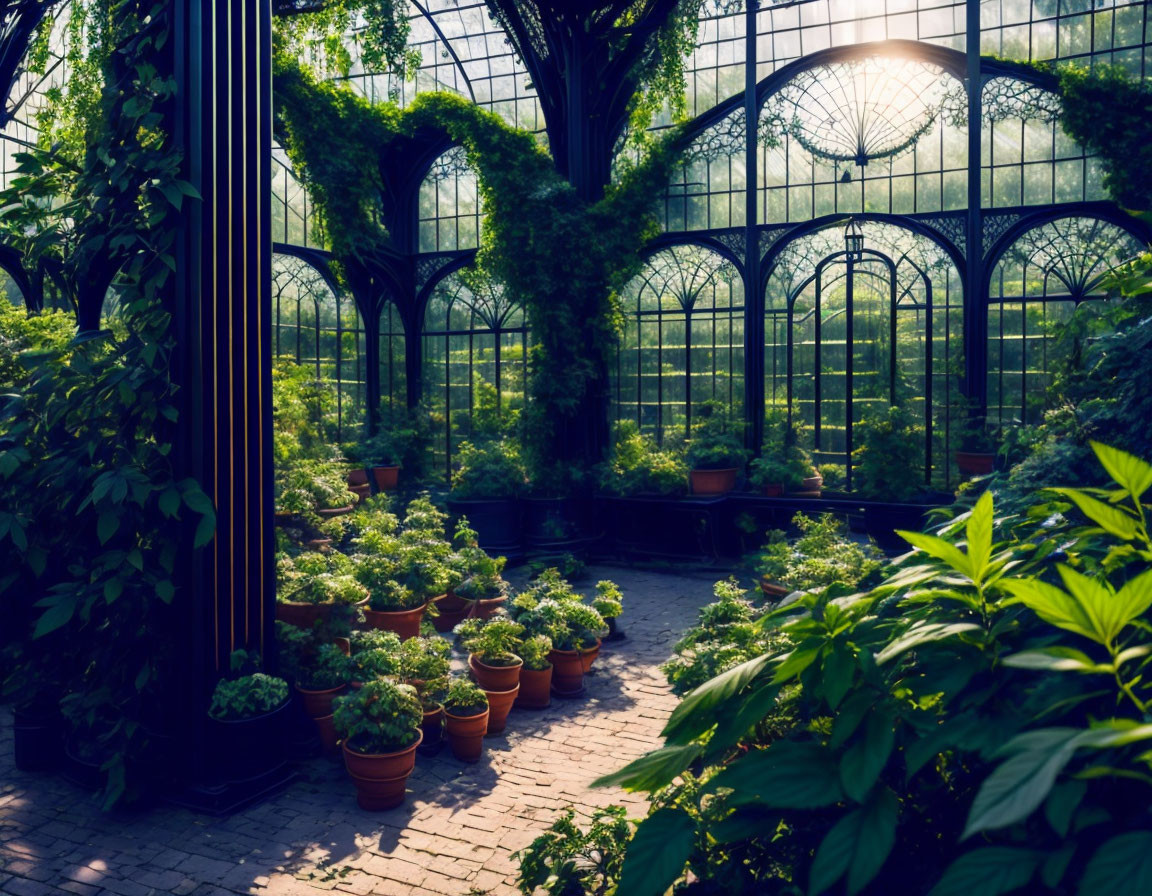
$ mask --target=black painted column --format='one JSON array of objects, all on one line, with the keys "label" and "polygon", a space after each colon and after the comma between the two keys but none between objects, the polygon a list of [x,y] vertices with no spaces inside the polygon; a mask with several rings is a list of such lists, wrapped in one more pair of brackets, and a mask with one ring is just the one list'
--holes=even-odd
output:
[{"label": "black painted column", "polygon": [[968,105],[968,207],[966,219],[966,251],[964,315],[965,354],[966,358],[964,392],[975,407],[972,412],[973,418],[983,418],[987,403],[987,318],[983,258],[982,215],[982,92],[980,10],[980,0],[967,0],[967,31],[966,38]]},{"label": "black painted column", "polygon": [[746,32],[745,89],[746,142],[745,149],[746,188],[745,201],[745,353],[745,418],[749,424],[747,436],[748,446],[759,455],[763,440],[765,323],[764,292],[761,286],[758,217],[758,137],[759,107],[757,101],[757,20],[758,0],[749,0],[745,13]]},{"label": "black painted column", "polygon": [[272,664],[274,603],[272,489],[270,144],[271,140],[271,0],[174,0],[174,64],[178,95],[173,132],[185,155],[185,175],[203,199],[187,204],[179,258],[175,325],[182,408],[177,463],[187,475],[195,476],[218,510],[214,542],[186,558],[185,595],[189,673],[188,713],[201,711],[216,680],[229,670],[229,655],[238,648],[258,652]]}]

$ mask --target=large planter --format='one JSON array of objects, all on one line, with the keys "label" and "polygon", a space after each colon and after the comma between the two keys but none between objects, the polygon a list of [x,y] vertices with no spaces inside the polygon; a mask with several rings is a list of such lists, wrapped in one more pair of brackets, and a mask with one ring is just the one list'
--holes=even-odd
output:
[{"label": "large planter", "polygon": [[334,605],[330,603],[316,604],[297,602],[278,601],[276,605],[276,619],[290,625],[305,629],[312,629],[317,622],[324,623],[330,615]]},{"label": "large planter", "polygon": [[762,488],[762,492],[765,497],[780,497],[784,495],[785,491],[783,483],[767,483]]},{"label": "large planter", "polygon": [[491,618],[507,601],[507,597],[503,596],[496,598],[488,598],[475,601],[473,606],[467,615],[473,617],[483,620]]},{"label": "large planter", "polygon": [[560,551],[588,540],[593,532],[590,509],[587,500],[573,497],[559,498],[536,498],[524,498],[523,505],[524,535],[527,546],[533,550],[548,551]]},{"label": "large planter", "polygon": [[578,650],[562,650],[554,649],[548,653],[548,660],[552,663],[553,669],[551,687],[552,693],[561,698],[568,698],[580,696],[584,691],[583,679],[584,673],[584,667],[581,654]]},{"label": "large planter", "polygon": [[223,780],[234,783],[249,780],[281,767],[286,761],[285,745],[289,729],[291,702],[286,700],[283,704],[267,713],[252,718],[236,720],[221,720],[209,718],[208,738],[211,767]]},{"label": "large planter", "polygon": [[366,754],[351,750],[346,743],[343,747],[345,766],[357,789],[357,800],[360,808],[370,811],[386,810],[398,806],[404,802],[406,791],[406,781],[414,769],[416,750],[423,738],[422,732],[418,731],[416,741],[402,750],[383,754]]},{"label": "large planter", "polygon": [[514,665],[498,666],[483,663],[472,653],[469,657],[469,665],[473,675],[480,688],[484,690],[503,691],[512,689],[519,683],[523,662],[519,657]]},{"label": "large planter", "polygon": [[438,612],[437,616],[432,617],[432,623],[436,630],[441,633],[451,632],[458,624],[466,618],[472,608],[472,602],[459,597],[451,591],[446,594],[434,599]]},{"label": "large planter", "polygon": [[792,592],[787,586],[781,585],[762,577],[759,584],[761,592],[768,598],[774,601],[778,601]]},{"label": "large planter", "polygon": [[374,482],[378,491],[388,491],[397,489],[400,468],[397,464],[393,466],[375,466],[371,467]]},{"label": "large planter", "polygon": [[393,611],[377,611],[365,608],[363,612],[368,626],[375,629],[391,631],[395,633],[403,640],[419,635],[420,625],[427,605],[423,604],[418,607],[409,610]]},{"label": "large planter", "polygon": [[505,729],[508,716],[519,692],[519,684],[509,690],[493,691],[484,689],[489,701],[489,716],[485,735],[501,734]]},{"label": "large planter", "polygon": [[353,504],[344,506],[331,508],[321,508],[316,511],[319,517],[327,519],[349,514],[354,510]]},{"label": "large planter", "polygon": [[599,655],[601,647],[601,640],[597,639],[596,644],[590,648],[581,648],[579,652],[584,673],[586,674],[590,671],[593,664]]},{"label": "large planter", "polygon": [[802,480],[798,489],[790,494],[804,495],[819,497],[822,491],[823,479],[821,475],[813,475]]},{"label": "large planter", "polygon": [[994,472],[996,456],[994,453],[970,452],[956,451],[955,456],[956,464],[961,474],[968,476],[987,475]]},{"label": "large planter", "polygon": [[48,711],[40,712],[30,709],[13,708],[13,752],[15,765],[20,770],[33,772],[54,770],[59,763],[62,746],[59,713]]},{"label": "large planter", "polygon": [[704,470],[690,470],[690,477],[691,493],[695,495],[721,495],[732,491],[735,487],[739,470],[735,467],[726,469]]},{"label": "large planter", "polygon": [[448,508],[456,517],[465,516],[476,533],[479,546],[490,553],[501,554],[518,553],[521,549],[521,504],[516,498],[498,498],[500,499],[448,500]]},{"label": "large planter", "polygon": [[297,685],[296,689],[305,712],[314,722],[324,752],[330,755],[335,752],[338,739],[334,724],[332,703],[334,699],[345,691],[345,687],[315,691],[305,689]]},{"label": "large planter", "polygon": [[445,710],[445,729],[453,754],[458,760],[466,762],[477,762],[483,751],[483,738],[487,729],[489,717],[489,708],[481,713],[469,716],[457,716]]},{"label": "large planter", "polygon": [[542,709],[548,707],[551,701],[551,695],[550,691],[552,679],[553,668],[550,664],[545,670],[534,670],[526,668],[521,668],[520,679],[520,689],[514,704],[516,708],[533,709]]},{"label": "large planter", "polygon": [[438,704],[432,709],[425,709],[421,726],[423,737],[421,752],[428,754],[438,752],[442,744],[444,720],[444,707]]}]

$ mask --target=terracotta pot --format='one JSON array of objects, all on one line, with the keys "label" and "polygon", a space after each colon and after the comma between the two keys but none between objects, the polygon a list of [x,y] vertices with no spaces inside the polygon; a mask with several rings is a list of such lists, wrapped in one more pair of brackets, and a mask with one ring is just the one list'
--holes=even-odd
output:
[{"label": "terracotta pot", "polygon": [[370,496],[370,486],[366,483],[362,485],[350,485],[349,490],[356,494],[358,500],[357,503],[362,502]]},{"label": "terracotta pot", "polygon": [[318,550],[330,546],[332,543],[332,539],[328,538],[316,538],[304,542],[304,546],[312,550]]},{"label": "terracotta pot", "polygon": [[416,741],[404,750],[382,754],[363,754],[349,749],[347,745],[343,746],[345,765],[357,789],[357,800],[360,808],[370,811],[375,811],[393,808],[403,803],[406,795],[406,782],[414,768],[416,751],[424,737],[418,730]]},{"label": "terracotta pot", "polygon": [[775,583],[761,577],[760,584],[760,589],[764,595],[775,600],[779,600],[791,593],[791,589],[785,586]]},{"label": "terracotta pot", "polygon": [[483,747],[483,738],[488,726],[489,710],[485,709],[482,713],[470,716],[457,716],[445,710],[445,730],[454,756],[459,760],[466,762],[475,762],[479,760]]},{"label": "terracotta pot", "polygon": [[424,710],[421,728],[423,735],[423,743],[422,752],[430,752],[440,748],[443,737],[444,715],[444,707],[438,704],[435,708]]},{"label": "terracotta pot", "polygon": [[350,656],[351,643],[349,638],[341,637],[335,637],[332,642],[341,649],[345,656]]},{"label": "terracotta pot", "polygon": [[376,486],[379,491],[385,491],[397,489],[400,466],[396,466],[372,466],[372,472]]},{"label": "terracotta pot", "polygon": [[505,691],[514,688],[519,682],[523,661],[518,658],[514,665],[502,666],[489,665],[477,659],[473,653],[469,655],[469,666],[477,683],[482,690]]},{"label": "terracotta pot", "polygon": [[489,701],[489,717],[486,730],[486,735],[501,734],[505,729],[509,713],[517,697],[520,688],[518,683],[514,688],[500,691],[485,691]]},{"label": "terracotta pot", "polygon": [[590,648],[581,648],[579,651],[584,673],[589,672],[594,662],[599,655],[602,642],[598,638],[595,646]]},{"label": "terracotta pot", "polygon": [[474,607],[469,615],[482,620],[491,618],[504,604],[508,598],[503,596],[498,598],[482,599],[474,602]]},{"label": "terracotta pot", "polygon": [[300,697],[302,705],[307,715],[314,719],[332,715],[333,709],[332,705],[335,698],[345,692],[347,686],[343,685],[336,688],[321,690],[308,690],[296,684],[296,689]]},{"label": "terracotta pot", "polygon": [[970,476],[991,474],[995,467],[996,453],[968,452],[956,451],[955,458],[958,469],[964,475]]},{"label": "terracotta pot", "polygon": [[343,507],[317,509],[317,515],[323,518],[331,518],[351,513],[354,509],[352,505],[341,506]]},{"label": "terracotta pot", "polygon": [[367,470],[363,468],[354,468],[347,473],[347,481],[350,488],[362,486],[368,486],[369,482]]},{"label": "terracotta pot", "polygon": [[822,489],[823,479],[821,475],[814,475],[803,479],[799,489],[800,492],[815,492],[819,493]]},{"label": "terracotta pot", "polygon": [[732,491],[735,487],[738,471],[737,468],[706,470],[690,470],[690,477],[691,493],[695,495],[721,495]]},{"label": "terracotta pot", "polygon": [[334,604],[313,604],[298,602],[276,602],[276,619],[299,628],[312,629],[317,622],[323,623],[327,620],[331,613]]},{"label": "terracotta pot", "polygon": [[395,632],[403,640],[419,635],[420,626],[425,610],[425,604],[413,609],[398,611],[377,611],[365,608],[364,613],[367,625],[371,628]]},{"label": "terracotta pot", "polygon": [[553,668],[550,664],[545,670],[534,670],[526,668],[521,668],[520,679],[520,690],[514,704],[516,708],[533,709],[542,709],[548,707],[551,701],[550,688]]},{"label": "terracotta pot", "polygon": [[433,598],[439,612],[438,616],[432,617],[432,621],[436,631],[443,633],[449,632],[466,617],[472,606],[472,602],[459,597],[451,591],[441,597]]},{"label": "terracotta pot", "polygon": [[584,668],[580,652],[576,650],[569,651],[553,649],[548,655],[548,660],[553,664],[553,670],[551,688],[553,694],[563,698],[580,696],[584,691],[583,680]]},{"label": "terracotta pot", "polygon": [[339,744],[338,736],[334,724],[334,715],[313,718],[324,754],[330,756],[337,752]]},{"label": "terracotta pot", "polygon": [[784,487],[782,483],[771,483],[763,486],[763,494],[768,497],[781,497],[784,493]]}]

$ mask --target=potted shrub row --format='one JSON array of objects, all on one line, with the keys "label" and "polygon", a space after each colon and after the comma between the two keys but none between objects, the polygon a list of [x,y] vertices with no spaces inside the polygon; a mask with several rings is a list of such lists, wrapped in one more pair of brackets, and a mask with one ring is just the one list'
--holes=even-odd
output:
[{"label": "potted shrub row", "polygon": [[400,805],[405,798],[407,780],[414,768],[416,750],[422,739],[423,708],[414,687],[382,678],[363,683],[361,687],[334,701],[334,724],[341,741],[346,768],[356,787],[358,804],[366,810],[388,809]]}]

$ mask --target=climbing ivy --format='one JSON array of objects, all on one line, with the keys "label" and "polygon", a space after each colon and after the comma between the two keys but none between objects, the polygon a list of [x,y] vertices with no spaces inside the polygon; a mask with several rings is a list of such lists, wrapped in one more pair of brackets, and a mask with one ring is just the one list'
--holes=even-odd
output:
[{"label": "climbing ivy", "polygon": [[441,93],[420,94],[405,111],[389,103],[374,104],[338,85],[320,82],[281,52],[277,58],[275,86],[281,140],[313,196],[328,240],[337,257],[363,258],[388,244],[388,232],[378,212],[382,184],[379,159],[391,142],[433,128],[464,148],[469,163],[477,170],[486,217],[478,264],[524,305],[532,338],[530,444],[539,469],[545,458],[586,468],[598,460],[588,423],[598,417],[597,404],[607,398],[596,389],[606,381],[607,364],[623,323],[617,293],[639,268],[638,248],[658,232],[653,198],[660,195],[683,145],[682,130],[676,127],[648,150],[640,161],[626,165],[601,201],[582,201],[531,133],[517,129],[460,97]]},{"label": "climbing ivy", "polygon": [[391,72],[403,79],[413,73],[421,61],[419,52],[407,46],[410,29],[408,2],[395,0],[275,0],[274,11],[277,15],[276,32],[285,49],[296,59],[304,60],[318,73],[348,75],[355,60],[353,50],[366,71]]}]

